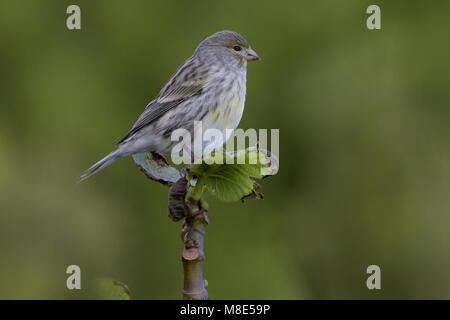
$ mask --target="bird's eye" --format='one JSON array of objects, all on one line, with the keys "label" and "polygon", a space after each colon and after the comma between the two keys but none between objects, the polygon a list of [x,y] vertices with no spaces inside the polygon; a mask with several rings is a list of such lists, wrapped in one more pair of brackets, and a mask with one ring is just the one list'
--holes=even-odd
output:
[{"label": "bird's eye", "polygon": [[233,50],[238,51],[242,50],[241,49],[241,47],[237,45],[233,47]]}]

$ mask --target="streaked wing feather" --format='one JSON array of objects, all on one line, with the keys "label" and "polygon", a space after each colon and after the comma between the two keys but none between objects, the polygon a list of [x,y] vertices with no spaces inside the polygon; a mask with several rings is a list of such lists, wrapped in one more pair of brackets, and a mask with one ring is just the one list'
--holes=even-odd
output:
[{"label": "streaked wing feather", "polygon": [[[144,112],[140,115],[138,119],[131,129],[118,143],[119,144],[125,140],[163,115],[167,112],[195,95],[199,94],[202,90],[206,82],[206,78],[203,74],[196,79],[191,79],[182,83],[171,80],[175,78],[180,78],[179,72],[177,72],[159,94],[157,98],[148,104]],[[178,71],[182,71],[181,67]]]}]

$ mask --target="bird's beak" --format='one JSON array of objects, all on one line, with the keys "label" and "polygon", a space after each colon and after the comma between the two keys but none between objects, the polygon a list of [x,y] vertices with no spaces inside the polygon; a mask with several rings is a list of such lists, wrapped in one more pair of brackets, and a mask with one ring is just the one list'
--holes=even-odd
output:
[{"label": "bird's beak", "polygon": [[249,48],[247,52],[246,60],[249,61],[253,61],[258,60],[261,58],[258,55],[253,49]]}]

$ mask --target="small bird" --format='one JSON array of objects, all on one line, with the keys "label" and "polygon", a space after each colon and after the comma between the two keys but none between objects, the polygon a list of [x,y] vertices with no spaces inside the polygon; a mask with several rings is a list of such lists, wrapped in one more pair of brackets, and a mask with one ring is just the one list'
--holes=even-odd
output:
[{"label": "small bird", "polygon": [[156,152],[164,156],[170,154],[172,149],[178,142],[171,139],[172,131],[181,128],[194,135],[194,121],[201,121],[203,131],[211,128],[220,130],[225,136],[220,145],[215,146],[209,150],[222,146],[230,136],[228,129],[236,129],[243,114],[246,92],[246,74],[248,61],[258,60],[259,57],[242,35],[235,32],[224,30],[216,33],[208,37],[199,44],[192,56],[185,61],[177,70],[153,101],[150,102],[129,131],[118,143],[116,149],[88,169],[80,177],[80,181],[85,179],[107,166],[116,160],[133,154],[145,152]]}]

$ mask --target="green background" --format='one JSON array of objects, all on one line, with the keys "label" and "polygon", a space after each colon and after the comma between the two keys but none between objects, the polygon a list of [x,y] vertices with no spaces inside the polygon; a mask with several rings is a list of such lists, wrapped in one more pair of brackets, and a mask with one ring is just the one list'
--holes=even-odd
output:
[{"label": "green background", "polygon": [[[450,142],[450,44],[448,40],[450,3],[446,1],[208,1],[1,1],[0,8],[0,198],[0,298],[76,299],[90,297],[89,283],[99,277],[111,277],[128,284],[134,299],[179,299],[182,285],[180,225],[167,219],[167,189],[145,178],[129,157],[121,160],[80,185],[76,180],[81,172],[112,150],[171,75],[205,37],[224,28],[241,32],[263,60],[249,64],[246,107],[240,128],[280,128],[280,170],[277,176],[262,181],[265,200],[229,204],[210,199],[210,225],[207,230],[205,275],[212,299],[307,299],[450,298]],[[66,7],[72,3],[81,6],[82,31],[69,31],[66,27]],[[82,291],[66,290],[66,266],[78,264],[82,271]],[[381,6],[382,30],[366,29],[366,7],[372,3]],[[366,289],[366,268],[372,264],[382,267],[381,291]]]}]

